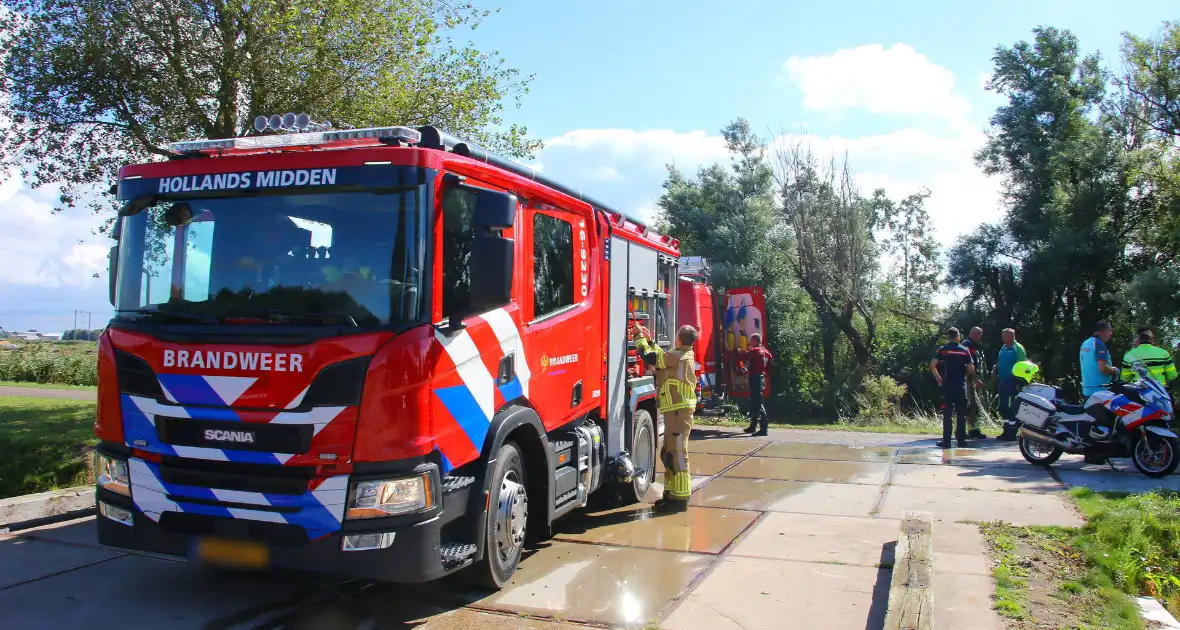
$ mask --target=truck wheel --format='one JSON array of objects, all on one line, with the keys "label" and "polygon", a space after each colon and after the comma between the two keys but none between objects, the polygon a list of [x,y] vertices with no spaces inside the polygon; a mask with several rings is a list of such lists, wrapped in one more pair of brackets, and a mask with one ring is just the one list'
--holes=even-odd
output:
[{"label": "truck wheel", "polygon": [[487,517],[484,558],[472,570],[476,581],[485,587],[497,590],[509,582],[518,566],[524,545],[528,515],[528,495],[523,461],[519,448],[511,441],[500,447],[492,474],[489,506]]},{"label": "truck wheel", "polygon": [[622,504],[632,504],[641,502],[645,499],[653,481],[657,463],[657,443],[658,439],[650,413],[646,410],[638,409],[634,416],[635,424],[631,451],[636,472],[631,483],[624,485],[621,489],[621,498]]}]

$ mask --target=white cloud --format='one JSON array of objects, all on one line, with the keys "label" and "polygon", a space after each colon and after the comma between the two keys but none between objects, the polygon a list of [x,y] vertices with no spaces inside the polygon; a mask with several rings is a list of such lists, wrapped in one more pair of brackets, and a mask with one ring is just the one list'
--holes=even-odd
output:
[{"label": "white cloud", "polygon": [[10,330],[36,329],[50,332],[72,327],[72,316],[75,309],[94,312],[93,323],[96,327],[104,325],[110,311],[106,296],[107,251],[111,243],[108,239],[91,233],[101,224],[101,219],[80,208],[52,215],[55,191],[47,189],[31,190],[22,184],[18,175],[12,172],[0,185],[0,326]]},{"label": "white cloud", "polygon": [[804,57],[792,56],[783,65],[790,79],[803,93],[802,105],[807,110],[825,112],[858,109],[881,115],[923,117],[959,123],[965,120],[971,110],[968,102],[957,92],[955,75],[906,44],[897,43],[887,48],[877,43],[837,51],[829,55]]}]

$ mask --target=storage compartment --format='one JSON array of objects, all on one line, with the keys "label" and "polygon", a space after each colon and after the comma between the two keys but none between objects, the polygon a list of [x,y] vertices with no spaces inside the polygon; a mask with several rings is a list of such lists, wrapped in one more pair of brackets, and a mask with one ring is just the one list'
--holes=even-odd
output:
[{"label": "storage compartment", "polygon": [[1035,395],[1049,401],[1057,400],[1058,396],[1058,389],[1052,386],[1038,383],[1030,384],[1024,386],[1021,391]]},{"label": "storage compartment", "polygon": [[1048,419],[1055,410],[1055,406],[1043,397],[1023,390],[1017,397],[1016,419],[1032,427],[1043,428]]},{"label": "storage compartment", "polygon": [[577,470],[572,466],[565,466],[557,470],[555,474],[554,484],[554,498],[560,498],[566,494],[576,490],[578,482],[578,477]]}]

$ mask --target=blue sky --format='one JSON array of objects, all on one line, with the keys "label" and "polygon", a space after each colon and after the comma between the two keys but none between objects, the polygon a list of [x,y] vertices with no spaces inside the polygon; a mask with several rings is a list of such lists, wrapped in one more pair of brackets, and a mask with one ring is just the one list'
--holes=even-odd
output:
[{"label": "blue sky", "polygon": [[[948,245],[960,234],[999,217],[998,183],[981,175],[971,160],[998,100],[982,88],[995,46],[1029,38],[1033,27],[1045,24],[1074,31],[1084,51],[1099,51],[1116,70],[1121,32],[1155,33],[1164,19],[1180,19],[1174,1],[1150,0],[1118,4],[1088,0],[1007,0],[975,5],[941,2],[728,2],[568,2],[508,0],[475,31],[456,33],[456,39],[500,52],[509,64],[536,77],[520,109],[507,112],[507,121],[524,124],[548,145],[534,159],[536,167],[624,210],[648,216],[654,210],[669,161],[687,170],[726,159],[718,130],[739,115],[769,136],[787,132],[789,142],[804,142],[820,153],[847,153],[859,186],[867,191],[882,186],[896,199],[925,186],[933,192],[929,205],[938,238]],[[78,211],[49,216],[52,191],[31,191],[14,180],[0,185],[0,326],[13,330],[59,331],[72,326],[73,309],[93,311],[96,324],[108,317],[104,258],[110,241],[90,234],[100,220]]]}]

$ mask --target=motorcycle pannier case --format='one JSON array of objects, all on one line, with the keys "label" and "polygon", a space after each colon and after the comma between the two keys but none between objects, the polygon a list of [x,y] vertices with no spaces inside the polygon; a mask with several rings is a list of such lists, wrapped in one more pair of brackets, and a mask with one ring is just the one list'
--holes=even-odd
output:
[{"label": "motorcycle pannier case", "polygon": [[1016,419],[1025,424],[1037,428],[1043,428],[1046,422],[1055,409],[1054,405],[1043,397],[1023,390],[1017,397]]},{"label": "motorcycle pannier case", "polygon": [[1050,401],[1054,400],[1057,396],[1057,389],[1052,386],[1039,383],[1033,383],[1024,386],[1021,391],[1039,396]]}]

